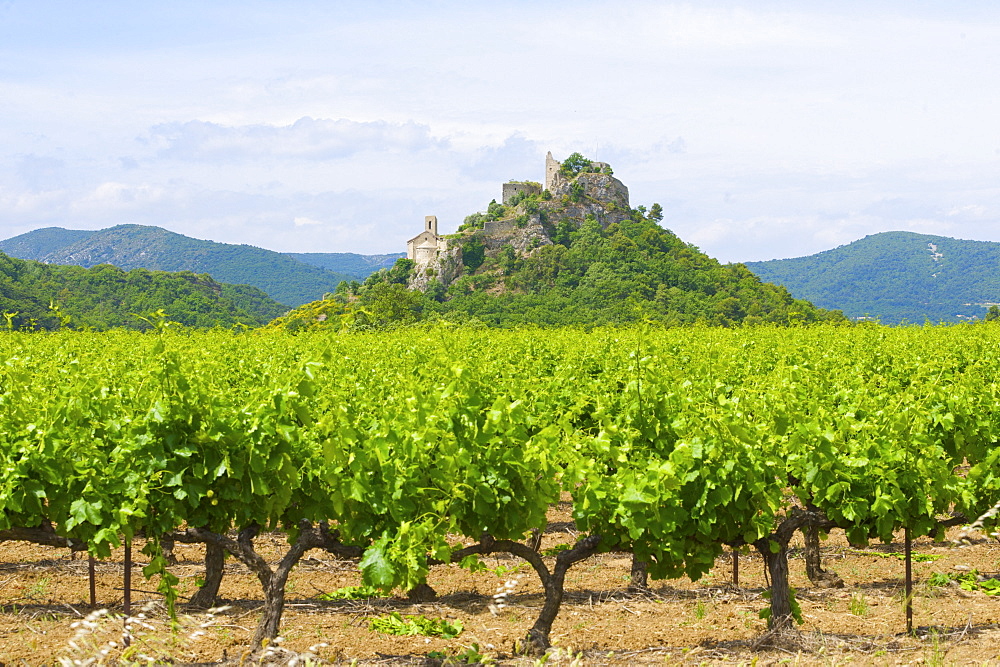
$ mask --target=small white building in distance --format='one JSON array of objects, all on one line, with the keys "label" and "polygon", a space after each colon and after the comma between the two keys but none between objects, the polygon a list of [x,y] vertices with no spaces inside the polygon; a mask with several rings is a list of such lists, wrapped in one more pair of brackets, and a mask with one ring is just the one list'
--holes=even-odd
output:
[{"label": "small white building in distance", "polygon": [[438,252],[446,249],[447,241],[438,235],[438,222],[436,216],[425,216],[424,230],[407,242],[407,257],[418,265],[426,265],[436,259]]}]

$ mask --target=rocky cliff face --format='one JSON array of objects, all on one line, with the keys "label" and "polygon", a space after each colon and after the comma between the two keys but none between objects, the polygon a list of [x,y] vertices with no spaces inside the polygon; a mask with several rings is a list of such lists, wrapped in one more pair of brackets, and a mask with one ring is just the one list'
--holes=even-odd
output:
[{"label": "rocky cliff face", "polygon": [[547,211],[550,223],[556,223],[561,219],[569,219],[580,223],[588,216],[594,216],[604,227],[631,217],[628,189],[623,183],[609,174],[597,173],[583,173],[570,180],[560,175],[555,176],[551,191],[552,200],[542,203],[543,210]]},{"label": "rocky cliff face", "polygon": [[518,255],[526,256],[539,247],[553,244],[542,222],[542,218],[538,213],[528,216],[527,222],[520,227],[512,223],[508,229],[491,233],[482,233],[476,236],[484,244],[487,258],[502,250],[506,245],[510,245]]},{"label": "rocky cliff face", "polygon": [[442,239],[435,257],[425,264],[417,264],[408,284],[409,289],[426,290],[431,281],[436,280],[445,285],[449,284],[461,274],[463,269],[462,254],[462,245],[454,239]]}]

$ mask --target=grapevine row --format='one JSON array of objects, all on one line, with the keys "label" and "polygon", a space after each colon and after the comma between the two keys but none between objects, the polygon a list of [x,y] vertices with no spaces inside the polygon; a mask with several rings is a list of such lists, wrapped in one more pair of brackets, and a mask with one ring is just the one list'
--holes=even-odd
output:
[{"label": "grapevine row", "polygon": [[[208,576],[195,602],[210,606],[218,590],[222,555],[228,551],[258,576],[266,606],[253,640],[256,647],[278,634],[287,575],[307,550],[317,547],[357,559],[366,585],[418,591],[433,563],[454,561],[475,569],[479,555],[505,550],[528,561],[541,578],[547,601],[525,640],[527,649],[545,650],[568,568],[599,551],[628,551],[652,578],[702,577],[726,548],[759,550],[771,577],[770,622],[778,627],[794,615],[786,552],[793,532],[844,529],[852,543],[890,539],[902,527],[912,536],[932,534],[996,503],[1000,496],[997,461],[1000,426],[1000,331],[990,325],[922,328],[686,329],[530,330],[511,332],[434,328],[356,335],[203,332],[6,334],[0,341],[4,361],[0,368],[0,537],[66,545],[106,557],[112,548],[143,534],[151,564],[145,570],[172,604],[176,594],[162,545],[175,541],[205,542]],[[549,564],[525,543],[563,492],[571,495],[581,539]],[[253,540],[262,530],[285,530],[290,546],[279,564],[269,564],[256,551]]]}]

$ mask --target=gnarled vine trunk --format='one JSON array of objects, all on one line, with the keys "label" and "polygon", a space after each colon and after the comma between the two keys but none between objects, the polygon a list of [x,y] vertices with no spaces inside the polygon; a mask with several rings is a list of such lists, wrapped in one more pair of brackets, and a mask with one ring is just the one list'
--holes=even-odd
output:
[{"label": "gnarled vine trunk", "polygon": [[204,580],[200,588],[188,601],[191,606],[201,608],[210,608],[216,605],[216,601],[223,577],[224,569],[225,549],[216,543],[210,542],[205,544],[205,573]]},{"label": "gnarled vine trunk", "polygon": [[812,584],[820,588],[839,588],[844,587],[844,582],[835,572],[823,570],[821,562],[820,540],[819,536],[820,530],[816,525],[806,525],[802,529],[805,544],[804,553],[807,576]]},{"label": "gnarled vine trunk", "polygon": [[533,527],[530,532],[530,536],[527,540],[526,543],[532,550],[537,552],[540,551],[542,542],[543,534],[542,530]]},{"label": "gnarled vine trunk", "polygon": [[628,589],[629,593],[644,593],[649,591],[648,578],[648,563],[639,559],[633,554],[631,563],[630,578],[630,583]]},{"label": "gnarled vine trunk", "polygon": [[69,548],[73,551],[83,551],[87,550],[87,545],[73,538],[68,538],[57,535],[50,521],[44,521],[39,526],[31,528],[19,527],[13,527],[0,531],[0,541],[25,541],[45,546],[62,547]]},{"label": "gnarled vine trunk", "polygon": [[552,625],[559,611],[564,594],[564,584],[566,573],[572,565],[594,554],[601,539],[599,535],[593,535],[580,539],[572,549],[560,552],[556,557],[554,567],[550,572],[541,555],[523,543],[507,540],[494,540],[490,535],[484,535],[479,544],[452,554],[453,562],[470,553],[485,554],[500,552],[506,552],[521,558],[529,563],[537,573],[543,585],[545,599],[542,609],[532,627],[528,632],[522,651],[529,654],[541,655],[552,646],[549,637]]},{"label": "gnarled vine trunk", "polygon": [[[780,629],[791,625],[792,616],[791,599],[791,592],[788,579],[787,541],[781,542],[772,538],[771,540],[761,540],[755,544],[763,557],[770,580],[770,616],[768,620],[769,629]],[[772,552],[771,543],[776,543],[778,547],[777,552]]]},{"label": "gnarled vine trunk", "polygon": [[[245,527],[240,531],[236,540],[201,528],[189,528],[183,535],[185,539],[194,539],[225,549],[252,571],[261,583],[264,600],[264,609],[251,643],[254,653],[259,652],[266,640],[273,640],[278,634],[285,601],[285,589],[290,572],[308,550],[314,548],[323,548],[333,553],[355,557],[362,553],[361,549],[340,544],[325,524],[314,525],[306,520],[299,524],[298,537],[273,570],[264,558],[256,552],[253,541],[259,532],[259,527],[255,524]],[[175,533],[175,539],[182,539]]]},{"label": "gnarled vine trunk", "polygon": [[594,553],[600,540],[600,536],[592,535],[581,540],[571,549],[558,554],[550,577],[543,581],[545,593],[545,602],[539,615],[527,636],[528,648],[531,652],[544,653],[551,645],[549,638],[551,627],[559,611],[564,594],[564,583],[566,573],[573,564],[588,557]]},{"label": "gnarled vine trunk", "polygon": [[792,618],[792,594],[788,579],[788,564],[787,555],[788,545],[795,532],[807,526],[826,529],[835,527],[821,512],[793,508],[789,514],[782,519],[774,531],[768,536],[755,541],[754,545],[763,557],[771,585],[770,594],[770,610],[769,627],[773,630],[780,630],[790,625]]},{"label": "gnarled vine trunk", "polygon": [[177,565],[178,561],[174,552],[175,546],[175,541],[172,534],[165,534],[160,536],[159,543],[161,552],[168,565]]}]

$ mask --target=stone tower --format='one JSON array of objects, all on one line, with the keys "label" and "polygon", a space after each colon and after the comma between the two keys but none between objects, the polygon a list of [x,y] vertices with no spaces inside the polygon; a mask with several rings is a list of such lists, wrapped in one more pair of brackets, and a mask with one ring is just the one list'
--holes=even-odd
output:
[{"label": "stone tower", "polygon": [[551,151],[549,151],[546,156],[545,165],[545,177],[544,188],[551,191],[557,176],[558,176],[561,163],[555,160],[552,155]]}]

